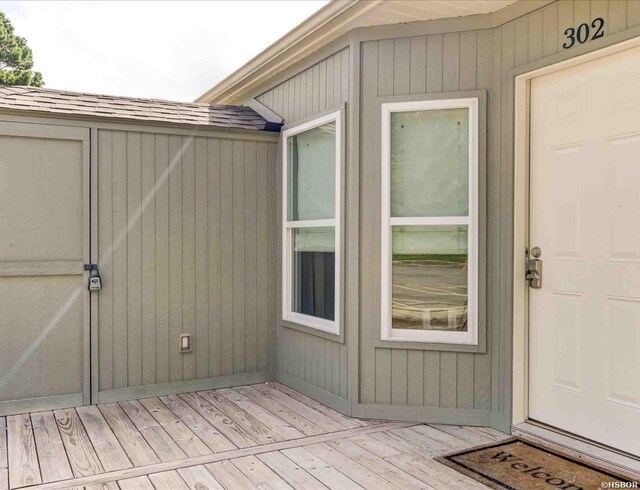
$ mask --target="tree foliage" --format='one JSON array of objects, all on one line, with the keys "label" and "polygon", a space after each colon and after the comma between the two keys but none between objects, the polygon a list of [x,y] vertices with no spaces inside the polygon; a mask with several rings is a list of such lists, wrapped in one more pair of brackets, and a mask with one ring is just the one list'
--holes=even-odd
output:
[{"label": "tree foliage", "polygon": [[0,85],[20,85],[41,87],[44,83],[41,73],[33,71],[33,57],[31,49],[27,45],[26,39],[15,35],[13,27],[8,18],[0,11]]}]

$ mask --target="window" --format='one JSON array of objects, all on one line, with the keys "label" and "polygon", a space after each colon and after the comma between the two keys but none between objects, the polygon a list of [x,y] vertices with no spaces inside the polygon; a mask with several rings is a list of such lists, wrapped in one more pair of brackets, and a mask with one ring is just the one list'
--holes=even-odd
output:
[{"label": "window", "polygon": [[382,294],[381,298],[382,340],[469,344],[477,344],[477,191],[478,169],[478,100],[474,98],[394,103],[382,104]]},{"label": "window", "polygon": [[340,225],[341,204],[340,200],[341,178],[341,119],[339,111],[284,131],[283,158],[283,187],[284,191],[283,208],[283,319],[295,323],[338,335],[340,315]]}]

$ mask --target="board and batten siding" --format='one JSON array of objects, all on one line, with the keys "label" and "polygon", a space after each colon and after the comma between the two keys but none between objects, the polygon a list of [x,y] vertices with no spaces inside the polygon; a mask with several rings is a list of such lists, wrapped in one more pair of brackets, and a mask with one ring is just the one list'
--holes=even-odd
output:
[{"label": "board and batten siding", "polygon": [[[491,89],[495,74],[492,60],[493,38],[491,30],[482,30],[372,41],[361,43],[361,109],[362,140],[360,147],[361,156],[360,205],[361,242],[360,375],[360,404],[375,406],[380,413],[385,413],[384,405],[396,407],[404,406],[475,410],[487,413],[491,408],[491,362],[494,346],[490,342],[485,353],[473,353],[402,348],[402,343],[391,349],[374,345],[380,337],[381,271],[381,147],[380,96],[414,96],[442,93]],[[498,230],[492,222],[486,234],[493,238],[487,243],[480,242],[479,253],[495,254]],[[485,313],[485,281],[480,279],[479,321],[483,324]],[[495,286],[495,277],[488,281],[489,290]],[[489,174],[489,181],[495,181],[497,175]],[[479,216],[480,226],[484,224],[484,216]],[[388,417],[394,412],[387,410]]]},{"label": "board and batten siding", "polygon": [[[271,190],[275,185],[276,142],[269,142],[152,132],[99,129],[97,133],[98,203],[98,261],[103,282],[98,301],[98,391],[100,400],[111,392],[144,393],[143,387],[152,392],[158,385],[273,371],[275,367],[272,330],[276,320],[276,296],[271,285],[276,275],[276,197]],[[193,352],[184,354],[178,351],[180,333],[190,333],[193,337]]]},{"label": "board and batten siding", "polygon": [[[282,381],[308,394],[321,397],[324,402],[328,403],[336,397],[347,400],[347,348],[346,344],[291,328],[279,324],[277,338],[277,369]],[[260,102],[282,117],[287,125],[337,107],[348,101],[350,72],[349,47],[334,53],[266,91],[255,98]],[[279,240],[277,253],[281,253]],[[279,303],[279,318],[281,308]],[[339,408],[340,403],[334,407]]]}]

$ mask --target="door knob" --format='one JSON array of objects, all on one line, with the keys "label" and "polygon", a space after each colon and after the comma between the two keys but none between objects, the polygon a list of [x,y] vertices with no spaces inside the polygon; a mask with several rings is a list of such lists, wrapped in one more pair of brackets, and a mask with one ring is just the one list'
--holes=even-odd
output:
[{"label": "door knob", "polygon": [[543,264],[540,258],[542,253],[540,247],[535,247],[531,249],[530,255],[534,258],[529,259],[527,262],[525,279],[529,281],[529,286],[534,289],[538,289],[542,288],[542,276]]}]

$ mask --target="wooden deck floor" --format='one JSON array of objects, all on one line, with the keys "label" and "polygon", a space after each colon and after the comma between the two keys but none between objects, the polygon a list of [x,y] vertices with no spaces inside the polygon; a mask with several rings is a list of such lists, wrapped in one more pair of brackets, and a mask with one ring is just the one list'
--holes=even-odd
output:
[{"label": "wooden deck floor", "polygon": [[278,383],[258,385],[70,409],[0,417],[0,490],[21,488],[58,489],[233,489],[258,488],[267,489],[350,489],[355,488],[386,489],[430,488],[443,489],[482,489],[486,487],[434,461],[434,456],[507,437],[491,429],[450,426],[437,426],[363,420],[348,418]]}]

